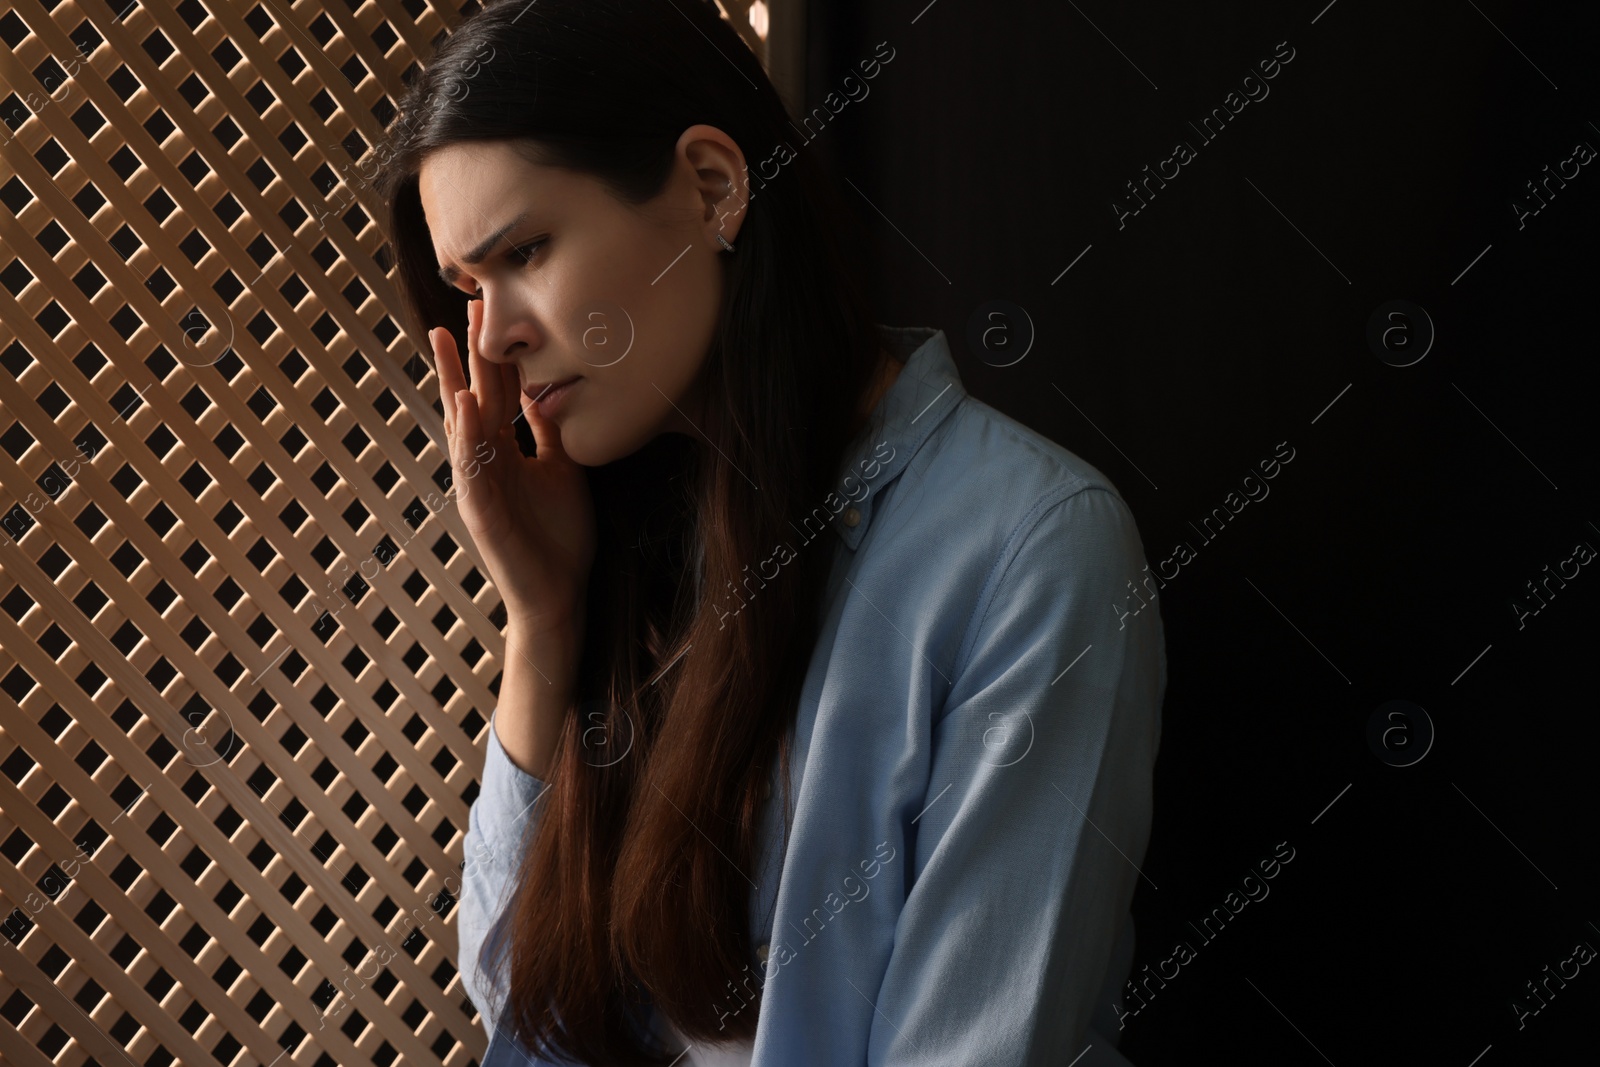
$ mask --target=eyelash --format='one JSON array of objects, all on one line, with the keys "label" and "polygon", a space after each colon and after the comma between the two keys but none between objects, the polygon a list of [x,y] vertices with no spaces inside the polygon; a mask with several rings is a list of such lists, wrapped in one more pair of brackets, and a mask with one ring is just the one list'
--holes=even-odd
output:
[{"label": "eyelash", "polygon": [[[516,246],[510,249],[510,254],[521,258],[524,262],[524,266],[530,266],[532,258],[548,241],[547,237]],[[482,295],[481,283],[470,293],[468,297],[478,297]]]}]

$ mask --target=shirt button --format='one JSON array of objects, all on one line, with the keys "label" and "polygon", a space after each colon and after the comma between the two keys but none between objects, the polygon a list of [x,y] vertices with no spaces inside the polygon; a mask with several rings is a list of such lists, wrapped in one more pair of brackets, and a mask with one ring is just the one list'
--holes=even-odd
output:
[{"label": "shirt button", "polygon": [[843,518],[846,525],[853,528],[858,525],[861,517],[859,510],[854,507],[849,507],[843,514]]},{"label": "shirt button", "polygon": [[756,954],[760,962],[764,965],[767,961],[769,953],[769,944],[764,942],[756,947]]}]

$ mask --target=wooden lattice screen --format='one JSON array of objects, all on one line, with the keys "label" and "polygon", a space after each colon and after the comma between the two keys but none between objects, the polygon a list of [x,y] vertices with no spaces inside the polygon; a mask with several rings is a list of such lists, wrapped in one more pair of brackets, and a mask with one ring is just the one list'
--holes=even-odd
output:
[{"label": "wooden lattice screen", "polygon": [[[392,115],[409,72],[473,5],[449,0],[147,0],[15,0],[0,15],[0,717],[0,1062],[15,1064],[474,1064],[487,1042],[454,968],[461,846],[499,676],[500,608],[444,490],[449,472],[434,382],[413,339],[388,317],[395,292],[376,256],[385,241],[359,159]],[[721,4],[755,48],[748,3]]]}]

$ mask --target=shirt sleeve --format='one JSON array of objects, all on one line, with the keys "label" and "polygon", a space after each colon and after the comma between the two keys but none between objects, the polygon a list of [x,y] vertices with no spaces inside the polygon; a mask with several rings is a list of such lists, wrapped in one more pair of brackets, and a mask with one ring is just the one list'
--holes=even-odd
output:
[{"label": "shirt sleeve", "polygon": [[1166,677],[1163,631],[1132,513],[1114,490],[1091,485],[1047,506],[1023,523],[979,602],[981,613],[958,655],[950,694],[934,718],[929,786],[911,833],[910,884],[878,995],[866,1063],[886,1067],[1062,1067],[1084,1051],[1092,1014],[1138,881],[1151,820],[1151,783]]},{"label": "shirt sleeve", "polygon": [[499,742],[491,712],[481,790],[469,809],[468,829],[463,840],[464,862],[458,920],[458,966],[464,989],[479,1010],[486,1033],[493,1040],[506,983],[503,955],[499,956],[500,967],[491,974],[481,969],[479,955],[486,938],[494,938],[493,952],[499,951],[505,907],[511,896],[527,838],[545,805],[534,805],[545,793],[546,783],[515,765]]}]

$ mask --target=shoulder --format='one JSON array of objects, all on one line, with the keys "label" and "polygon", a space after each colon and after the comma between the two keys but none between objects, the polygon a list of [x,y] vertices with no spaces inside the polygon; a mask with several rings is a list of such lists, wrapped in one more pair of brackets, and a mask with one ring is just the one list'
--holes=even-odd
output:
[{"label": "shoulder", "polygon": [[[1143,542],[1131,507],[1104,472],[1065,447],[969,395],[930,462],[929,472],[945,469],[958,489],[951,493],[989,516],[973,524],[982,535],[965,541],[947,561],[965,590],[964,618],[952,661],[952,700],[1012,672],[1023,662],[1053,685],[1084,654],[1097,649],[1074,675],[1075,685],[1115,689],[1132,673],[1165,677],[1159,612],[1151,612],[1143,626],[1130,625],[1145,605],[1131,590],[1144,590],[1147,567]],[[1053,689],[1065,699],[1066,685]]]},{"label": "shoulder", "polygon": [[1113,482],[1102,471],[1070,449],[967,393],[922,437],[873,522],[875,533],[872,555],[918,619],[936,615],[949,625],[941,631],[956,664],[964,663],[980,633],[1000,628],[1015,636],[1023,629],[1052,627],[1064,617],[1103,609],[1102,601],[1140,576],[1145,557],[1133,513]]},{"label": "shoulder", "polygon": [[1111,546],[1138,540],[1131,509],[1110,477],[1077,453],[979,399],[967,394],[924,444],[909,466],[911,475],[938,491],[920,494],[919,505],[967,515],[965,527],[986,533],[986,543],[966,545],[974,563],[985,559],[1001,572],[1022,550],[1070,534],[1078,539],[1102,540]]}]

